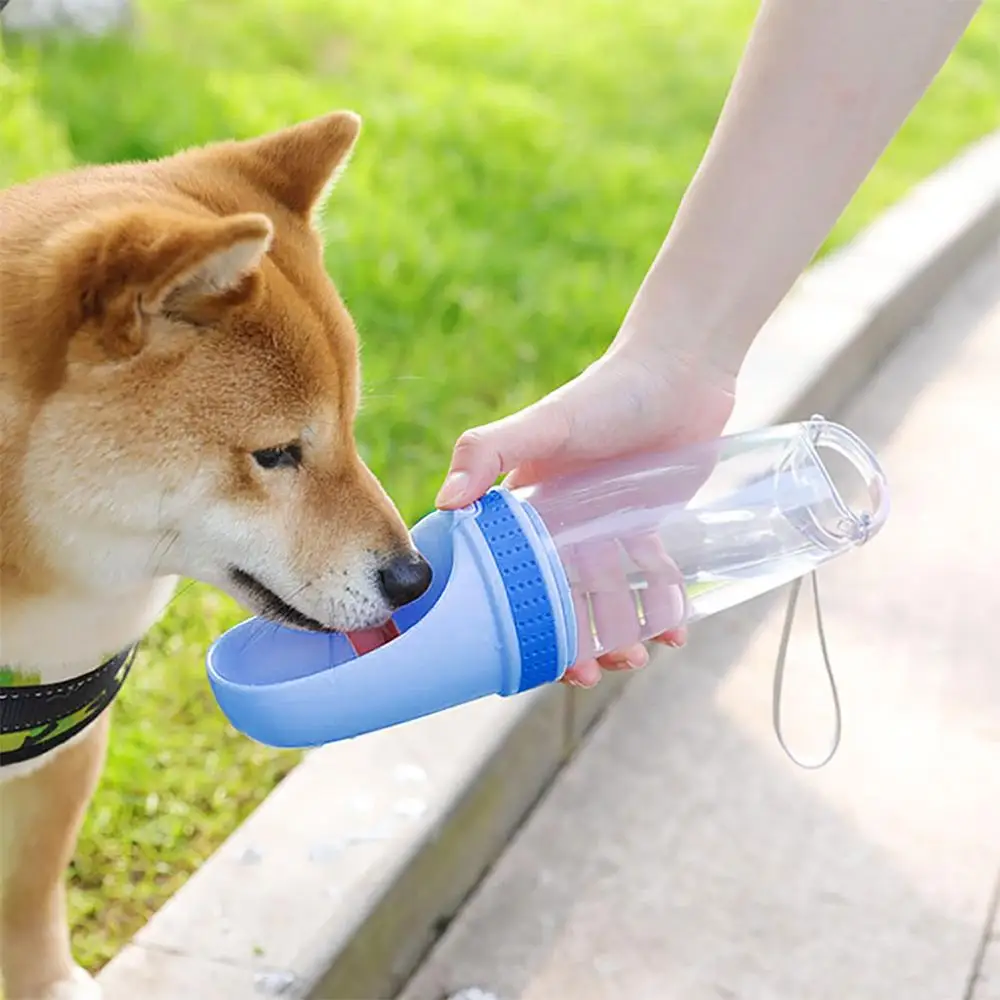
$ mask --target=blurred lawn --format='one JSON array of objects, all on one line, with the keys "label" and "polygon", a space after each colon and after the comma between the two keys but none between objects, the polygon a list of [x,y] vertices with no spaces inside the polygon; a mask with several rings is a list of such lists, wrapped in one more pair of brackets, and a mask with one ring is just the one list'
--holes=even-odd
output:
[{"label": "blurred lawn", "polygon": [[[549,0],[283,0],[145,0],[139,41],[16,43],[8,37],[0,68],[0,185],[81,162],[155,157],[223,135],[248,136],[335,108],[351,107],[367,120],[362,142],[328,210],[328,264],[362,331],[367,398],[358,433],[369,461],[411,522],[430,507],[454,439],[466,426],[520,407],[573,375],[606,345],[660,241],[709,136],[757,6],[746,0]],[[105,778],[85,827],[72,878],[71,898],[76,947],[85,964],[96,969],[145,921],[293,765],[297,756],[266,751],[231,731],[214,705],[202,671],[209,640],[244,616],[229,600],[201,586],[187,586],[150,639],[116,708],[115,733]],[[972,140],[1000,126],[1000,0],[988,0],[969,35],[842,220],[830,243],[838,244]]]}]

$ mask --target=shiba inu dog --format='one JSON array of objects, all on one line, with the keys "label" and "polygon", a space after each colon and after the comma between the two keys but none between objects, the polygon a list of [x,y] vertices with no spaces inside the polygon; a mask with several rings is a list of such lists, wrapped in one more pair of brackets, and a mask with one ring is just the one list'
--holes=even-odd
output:
[{"label": "shiba inu dog", "polygon": [[6,1000],[82,1000],[99,996],[97,985],[71,959],[61,886],[85,808],[100,774],[109,725],[107,707],[127,673],[133,649],[169,603],[177,577],[189,576],[222,588],[253,612],[307,630],[348,630],[372,628],[428,588],[431,570],[413,547],[401,517],[356,450],[352,429],[360,393],[356,328],[326,273],[313,217],[354,146],[361,124],[354,114],[339,111],[254,140],[221,142],[148,163],[83,168],[0,191],[0,956]]}]

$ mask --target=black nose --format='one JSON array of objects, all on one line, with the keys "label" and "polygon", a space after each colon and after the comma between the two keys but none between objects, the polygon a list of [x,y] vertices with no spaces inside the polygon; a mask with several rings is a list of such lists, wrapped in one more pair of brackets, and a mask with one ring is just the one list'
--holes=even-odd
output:
[{"label": "black nose", "polygon": [[432,577],[431,567],[425,559],[417,553],[405,553],[394,557],[379,570],[379,579],[382,590],[392,608],[396,609],[415,600],[425,593],[430,585]]}]

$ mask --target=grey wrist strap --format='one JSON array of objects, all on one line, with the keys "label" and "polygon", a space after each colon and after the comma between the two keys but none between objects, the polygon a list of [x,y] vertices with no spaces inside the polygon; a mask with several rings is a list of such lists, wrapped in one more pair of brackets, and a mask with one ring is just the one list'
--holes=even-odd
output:
[{"label": "grey wrist strap", "polygon": [[832,670],[823,622],[816,570],[810,574],[813,592],[817,631],[825,672],[829,683],[834,713],[834,728],[830,744],[825,755],[817,761],[805,761],[796,756],[787,744],[782,731],[782,708],[784,677],[792,627],[803,578],[796,579],[791,586],[774,672],[772,707],[772,718],[774,731],[780,745],[788,757],[800,767],[812,770],[822,768],[831,760],[837,751],[841,738],[841,707],[835,678]]}]

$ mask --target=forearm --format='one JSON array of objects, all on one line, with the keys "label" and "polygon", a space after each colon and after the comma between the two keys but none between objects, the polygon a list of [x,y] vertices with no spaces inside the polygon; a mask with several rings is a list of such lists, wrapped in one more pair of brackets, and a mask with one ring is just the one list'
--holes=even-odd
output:
[{"label": "forearm", "polygon": [[760,12],[708,150],[684,198],[666,240],[632,305],[618,338],[655,351],[662,347],[694,352],[735,373],[756,334],[812,258],[868,173],[954,48],[980,4],[980,0],[763,0]]}]

